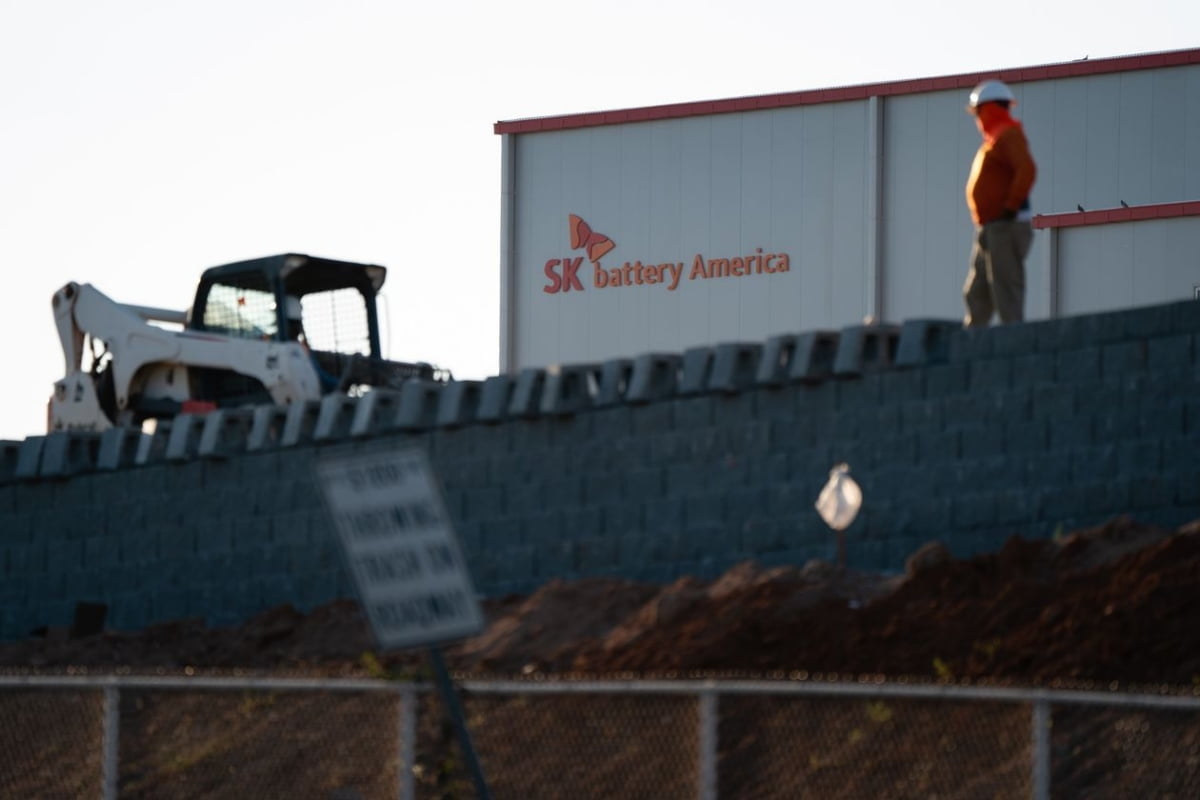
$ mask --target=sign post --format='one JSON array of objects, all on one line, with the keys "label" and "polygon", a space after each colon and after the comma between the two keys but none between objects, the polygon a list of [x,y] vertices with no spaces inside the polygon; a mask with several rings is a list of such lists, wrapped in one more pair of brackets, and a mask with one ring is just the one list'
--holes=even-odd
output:
[{"label": "sign post", "polygon": [[454,689],[437,645],[481,633],[485,622],[460,545],[425,453],[418,450],[395,450],[383,452],[324,457],[315,468],[327,510],[341,544],[345,562],[376,640],[382,650],[427,646],[442,698],[455,728],[479,798],[491,798]]}]

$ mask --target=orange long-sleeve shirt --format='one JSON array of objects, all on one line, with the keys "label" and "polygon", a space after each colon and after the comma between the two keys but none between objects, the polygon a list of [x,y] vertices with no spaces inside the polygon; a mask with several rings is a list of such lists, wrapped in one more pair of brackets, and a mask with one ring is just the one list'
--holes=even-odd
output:
[{"label": "orange long-sleeve shirt", "polygon": [[1025,205],[1036,178],[1037,169],[1021,126],[1015,123],[1000,132],[994,139],[986,136],[974,159],[966,186],[966,200],[975,223],[980,225],[1000,219],[1005,210],[1018,211]]}]

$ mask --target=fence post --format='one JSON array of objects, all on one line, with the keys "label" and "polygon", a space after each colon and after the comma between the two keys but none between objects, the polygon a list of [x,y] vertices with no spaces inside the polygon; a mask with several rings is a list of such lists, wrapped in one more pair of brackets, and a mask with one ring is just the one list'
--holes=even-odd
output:
[{"label": "fence post", "polygon": [[101,772],[102,784],[102,800],[117,800],[119,783],[119,689],[115,683],[110,683],[103,688],[102,757]]},{"label": "fence post", "polygon": [[1050,756],[1050,728],[1051,722],[1049,701],[1042,697],[1034,698],[1032,709],[1032,800],[1050,800],[1051,761]]},{"label": "fence post", "polygon": [[417,728],[417,706],[416,693],[412,685],[407,685],[399,691],[400,706],[399,725],[399,800],[416,800],[414,767],[415,763]]},{"label": "fence post", "polygon": [[709,681],[707,689],[701,691],[698,702],[699,718],[699,800],[717,800],[718,710],[718,693],[713,683]]}]

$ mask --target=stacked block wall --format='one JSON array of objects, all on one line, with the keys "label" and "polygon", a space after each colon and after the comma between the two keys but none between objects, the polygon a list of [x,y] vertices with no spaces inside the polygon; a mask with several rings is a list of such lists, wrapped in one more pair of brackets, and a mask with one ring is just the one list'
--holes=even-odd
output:
[{"label": "stacked block wall", "polygon": [[906,556],[929,539],[942,540],[959,556],[997,549],[1012,534],[1041,539],[1124,514],[1169,527],[1200,518],[1200,302],[1178,304],[951,334],[947,356],[912,369],[884,368],[854,376],[770,387],[750,382],[740,391],[718,391],[503,421],[393,433],[211,458],[81,473],[65,479],[10,479],[0,485],[0,638],[19,638],[37,626],[67,626],[79,600],[109,604],[109,626],[125,630],[182,617],[203,617],[211,624],[231,624],[283,602],[305,609],[352,594],[313,479],[313,460],[329,450],[425,447],[432,457],[481,594],[530,591],[550,580],[604,575],[664,583],[684,574],[711,578],[740,561],[799,565],[813,558],[834,559],[835,540],[812,506],[833,465],[845,461],[864,490],[865,507],[846,535],[849,565],[860,569],[901,570]]}]

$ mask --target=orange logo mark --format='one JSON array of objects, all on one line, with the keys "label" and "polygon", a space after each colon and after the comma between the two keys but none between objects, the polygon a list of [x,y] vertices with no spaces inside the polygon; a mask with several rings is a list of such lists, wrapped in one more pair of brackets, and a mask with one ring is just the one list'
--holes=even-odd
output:
[{"label": "orange logo mark", "polygon": [[615,243],[608,237],[595,231],[579,216],[570,213],[569,218],[570,246],[574,249],[585,248],[590,261],[596,262],[616,247]]}]

